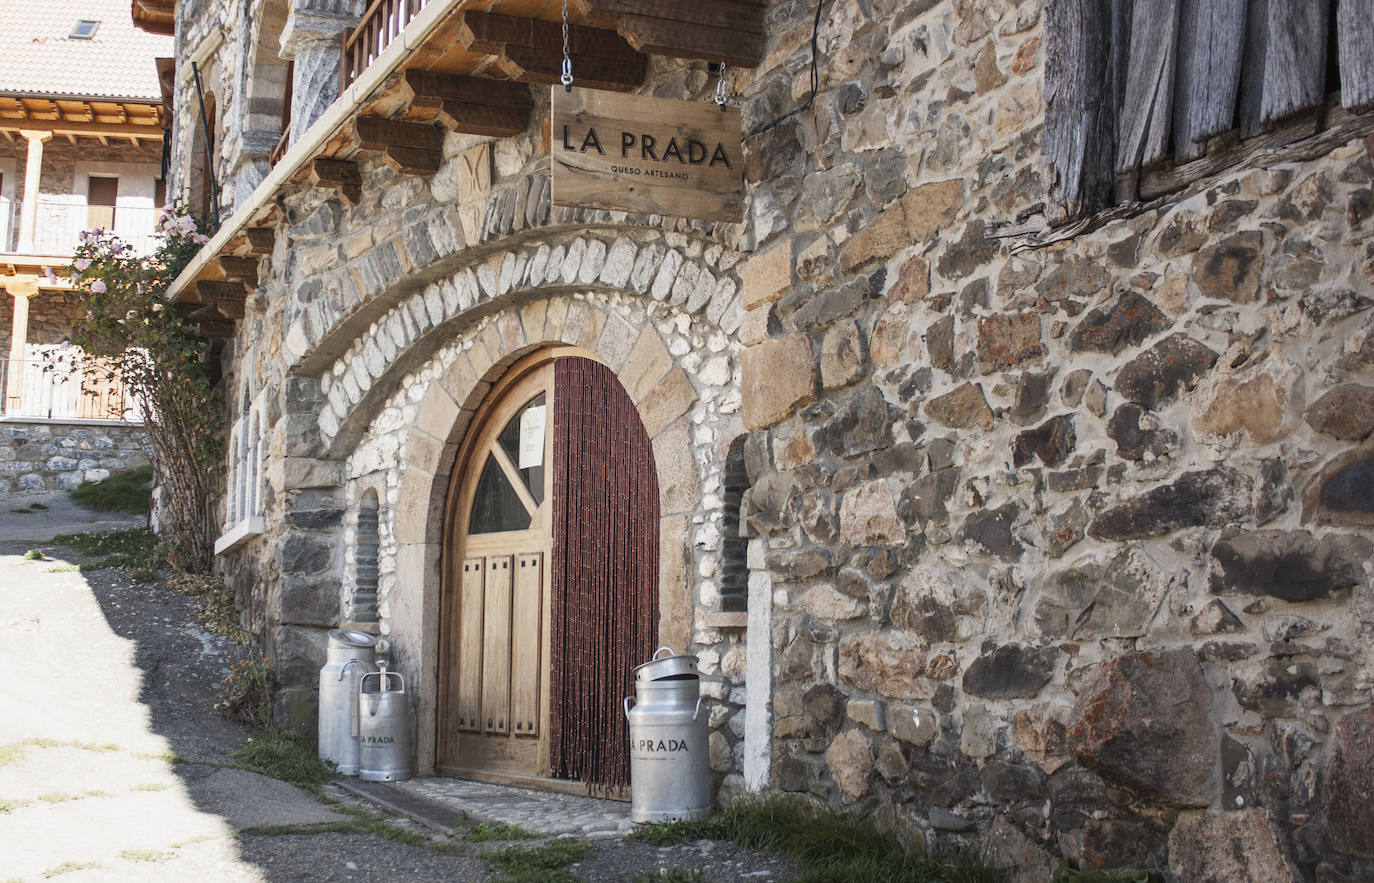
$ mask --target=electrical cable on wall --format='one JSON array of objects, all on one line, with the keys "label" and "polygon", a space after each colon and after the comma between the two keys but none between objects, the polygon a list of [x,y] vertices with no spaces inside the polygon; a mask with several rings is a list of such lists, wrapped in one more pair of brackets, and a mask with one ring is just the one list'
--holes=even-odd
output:
[{"label": "electrical cable on wall", "polygon": [[825,0],[818,0],[813,21],[813,31],[810,42],[811,51],[810,68],[810,92],[805,102],[792,110],[747,134],[743,140],[748,140],[764,133],[776,127],[791,117],[804,113],[812,107],[819,88],[819,79],[817,63],[818,53],[818,32]]}]

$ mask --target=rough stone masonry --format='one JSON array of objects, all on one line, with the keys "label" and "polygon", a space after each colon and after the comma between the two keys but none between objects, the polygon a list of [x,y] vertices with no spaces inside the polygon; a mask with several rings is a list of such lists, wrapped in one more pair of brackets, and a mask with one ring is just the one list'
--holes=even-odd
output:
[{"label": "rough stone masonry", "polygon": [[[838,0],[825,4],[817,38],[819,91],[809,101],[813,4],[780,0],[767,9],[767,52],[759,68],[730,74],[746,132],[747,221],[714,225],[550,206],[542,90],[529,131],[505,140],[448,135],[437,175],[404,175],[364,158],[357,204],[330,189],[301,186],[282,196],[283,221],[226,363],[231,404],[266,401],[265,534],[223,556],[256,631],[274,654],[282,718],[306,723],[326,629],[352,615],[363,502],[377,500],[376,623],[401,667],[432,684],[439,547],[446,470],[486,385],[523,352],[552,341],[582,346],[616,370],[642,412],[664,483],[663,627],[701,657],[722,800],[750,783],[862,812],[913,840],[981,844],[1038,880],[1063,856],[1085,869],[1145,865],[1188,879],[1362,879],[1374,875],[1374,676],[1374,295],[1374,162],[1362,138],[1215,167],[1188,188],[1044,237],[1024,233],[1050,197],[1052,172],[1043,156],[1045,4],[1037,0]],[[729,451],[742,450],[750,486],[739,518],[748,539],[749,628],[718,626]],[[705,64],[653,58],[644,94],[702,100],[712,88]],[[256,82],[250,48],[225,42],[216,51],[223,107]],[[433,755],[434,690],[416,696],[419,768]],[[193,54],[229,6],[206,2],[184,49]],[[176,107],[195,106],[183,82]]]}]

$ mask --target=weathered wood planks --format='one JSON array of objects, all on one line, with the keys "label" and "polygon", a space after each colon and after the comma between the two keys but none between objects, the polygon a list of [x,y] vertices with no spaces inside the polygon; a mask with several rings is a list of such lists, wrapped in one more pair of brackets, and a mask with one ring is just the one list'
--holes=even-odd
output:
[{"label": "weathered wood planks", "polygon": [[1342,105],[1350,110],[1362,110],[1374,105],[1374,9],[1367,0],[1339,0],[1337,11],[1337,33]]},{"label": "weathered wood planks", "polygon": [[1056,173],[1058,207],[1051,222],[1060,222],[1084,212],[1090,212],[1108,203],[1111,194],[1115,112],[1112,97],[1101,85],[1114,81],[1109,69],[1112,41],[1111,8],[1095,0],[1049,0],[1046,6],[1045,82],[1044,89],[1046,112],[1042,149]]},{"label": "weathered wood planks", "polygon": [[1177,159],[1188,160],[1200,156],[1206,139],[1234,127],[1236,102],[1239,88],[1241,57],[1244,44],[1246,1],[1242,0],[1183,0],[1180,17],[1179,48],[1173,119],[1173,148]]},{"label": "weathered wood planks", "polygon": [[1124,102],[1120,111],[1115,167],[1118,173],[1131,171],[1161,159],[1167,152],[1173,108],[1174,76],[1178,45],[1179,0],[1135,0],[1131,18],[1130,46]]}]

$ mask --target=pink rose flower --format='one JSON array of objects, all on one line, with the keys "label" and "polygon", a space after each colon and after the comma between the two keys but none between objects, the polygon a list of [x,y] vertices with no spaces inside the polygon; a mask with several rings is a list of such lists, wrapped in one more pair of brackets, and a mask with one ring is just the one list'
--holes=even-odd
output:
[{"label": "pink rose flower", "polygon": [[97,279],[90,284],[90,291],[99,294],[107,292],[107,285],[101,280]]}]

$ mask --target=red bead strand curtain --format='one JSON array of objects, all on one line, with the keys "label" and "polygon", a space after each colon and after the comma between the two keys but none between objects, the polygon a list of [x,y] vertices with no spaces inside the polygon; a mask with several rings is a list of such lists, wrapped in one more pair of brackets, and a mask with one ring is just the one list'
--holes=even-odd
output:
[{"label": "red bead strand curtain", "polygon": [[629,785],[628,728],[622,709],[622,698],[633,693],[631,668],[653,655],[658,627],[659,497],[651,445],[634,405],[612,371],[599,363],[576,357],[555,362],[552,602],[551,759],[553,776],[580,780],[607,791]]}]

